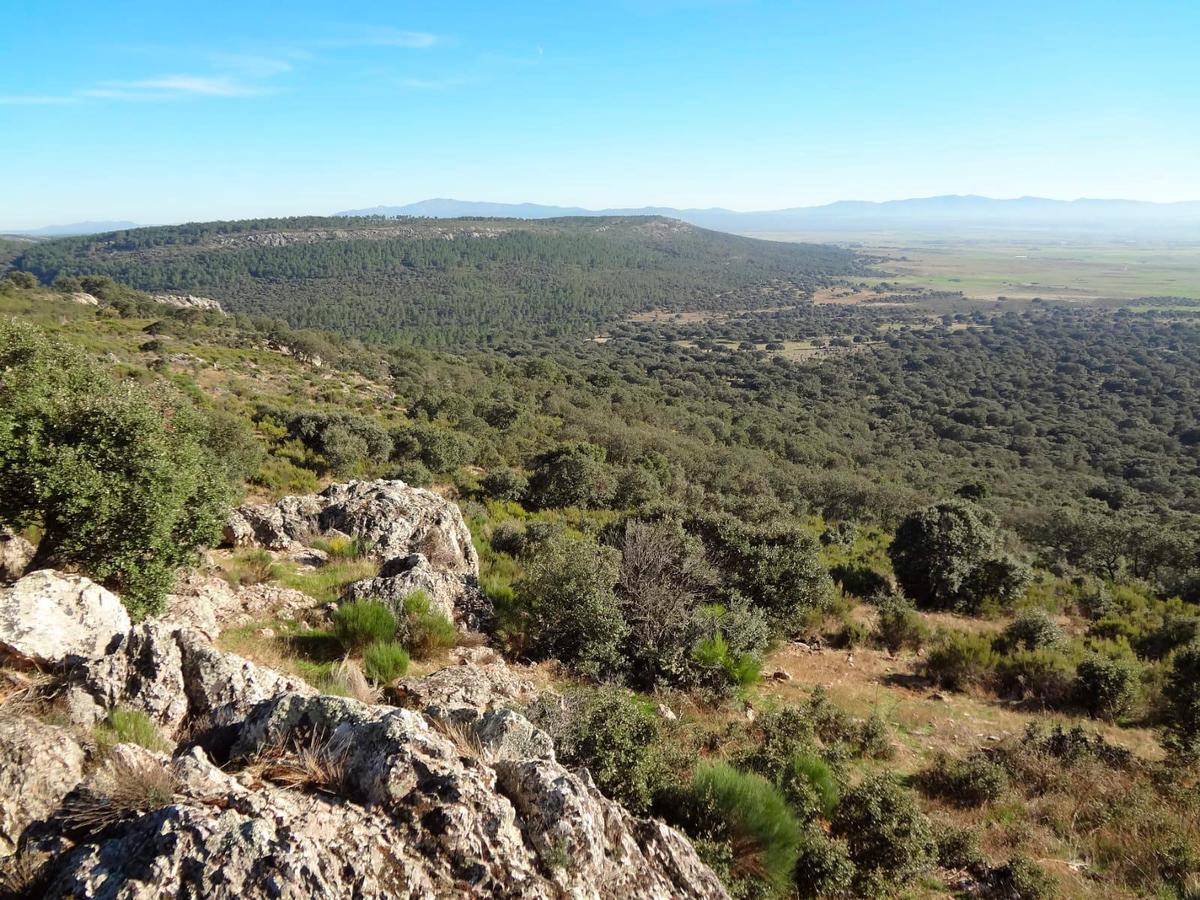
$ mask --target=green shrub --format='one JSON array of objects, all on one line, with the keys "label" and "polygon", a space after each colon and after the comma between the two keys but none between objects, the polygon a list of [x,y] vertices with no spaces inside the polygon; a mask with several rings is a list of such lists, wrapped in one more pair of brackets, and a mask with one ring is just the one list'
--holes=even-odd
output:
[{"label": "green shrub", "polygon": [[119,743],[132,743],[156,752],[168,752],[171,748],[158,728],[145,712],[125,707],[114,707],[106,718],[97,728],[97,739],[103,745],[111,745]]},{"label": "green shrub", "polygon": [[923,793],[963,807],[975,807],[998,799],[1008,787],[1008,775],[1006,769],[978,752],[961,759],[954,759],[940,751],[928,766],[917,775],[916,784]]},{"label": "green shrub", "polygon": [[846,840],[851,858],[858,870],[858,879],[864,882],[864,890],[870,886],[872,874],[895,882],[924,874],[932,864],[934,849],[931,826],[919,809],[912,794],[903,788],[886,772],[867,776],[863,782],[843,795],[831,824],[833,835]]},{"label": "green shrub", "polygon": [[1175,653],[1163,692],[1166,708],[1166,730],[1165,743],[1168,748],[1185,756],[1200,756],[1200,642],[1196,642]]},{"label": "green shrub", "polygon": [[1019,900],[1047,900],[1058,895],[1057,883],[1046,872],[1028,857],[1019,855],[1013,857],[1005,864],[989,871],[987,880],[996,896],[1010,897]]},{"label": "green shrub", "polygon": [[354,601],[340,606],[334,616],[334,630],[338,639],[347,650],[357,650],[377,642],[389,642],[394,639],[397,629],[397,624],[395,616],[389,607],[382,603],[371,601]]},{"label": "green shrub", "polygon": [[519,501],[523,499],[528,491],[529,483],[528,479],[518,471],[507,467],[494,470],[483,478],[481,484],[482,489],[488,497],[498,500]]},{"label": "green shrub", "polygon": [[363,652],[363,665],[366,675],[373,681],[379,684],[390,684],[407,672],[410,661],[409,653],[402,645],[392,642],[377,642],[369,645]]},{"label": "green shrub", "polygon": [[709,828],[700,828],[702,834],[707,831],[732,843],[735,855],[733,869],[740,876],[758,880],[779,894],[783,894],[792,882],[803,830],[779,790],[762,776],[741,771],[721,762],[702,762],[695,771],[689,789],[695,814],[706,820]]},{"label": "green shrub", "polygon": [[917,650],[924,644],[928,636],[928,630],[922,618],[907,598],[897,594],[878,595],[875,601],[878,611],[878,621],[875,634],[876,640],[891,653],[896,653],[903,649]]},{"label": "green shrub", "polygon": [[400,480],[411,486],[420,487],[426,487],[433,483],[434,475],[427,466],[418,460],[407,460],[396,465],[389,474],[390,478]]},{"label": "green shrub", "polygon": [[456,645],[457,633],[454,625],[439,608],[433,605],[428,595],[420,590],[405,596],[403,603],[406,629],[406,644],[410,652],[418,659],[423,659]]},{"label": "green shrub", "polygon": [[171,386],[158,380],[146,385],[113,379],[80,352],[24,323],[0,323],[0,518],[0,523],[20,531],[36,522],[42,531],[32,568],[77,568],[116,591],[135,618],[158,611],[178,569],[193,562],[197,549],[218,539],[235,489],[244,474],[258,464],[258,447],[243,423],[203,412]]},{"label": "green shrub", "polygon": [[539,701],[526,712],[530,720],[552,736],[560,760],[569,765],[586,767],[597,785],[607,796],[620,802],[637,815],[648,810],[662,776],[662,766],[656,743],[659,736],[659,721],[655,712],[622,690],[613,688],[578,688],[565,693],[560,703],[549,697]]},{"label": "green shrub", "polygon": [[1028,584],[1030,577],[1028,570],[999,553],[1000,538],[996,516],[966,500],[955,499],[941,502],[909,515],[902,521],[888,550],[897,579],[905,593],[925,608],[976,611],[989,599],[1006,605],[1016,599]]},{"label": "green shrub", "polygon": [[988,683],[993,679],[999,658],[992,645],[991,639],[985,636],[960,632],[949,632],[943,634],[929,653],[925,663],[925,673],[942,687],[954,690],[963,690],[970,686]]},{"label": "green shrub", "polygon": [[819,898],[845,895],[854,879],[855,869],[844,841],[829,838],[819,827],[810,824],[803,831],[794,868],[793,883],[798,896],[804,898]]},{"label": "green shrub", "polygon": [[721,691],[727,686],[746,687],[755,683],[761,675],[761,661],[752,654],[732,654],[724,635],[719,632],[709,637],[701,639],[692,650],[692,661],[697,671],[697,679],[701,685]]},{"label": "green shrub", "polygon": [[593,541],[556,536],[538,544],[526,559],[525,574],[515,587],[527,617],[531,652],[544,658],[556,658],[586,674],[596,675],[620,671],[624,664],[621,649],[627,630],[614,589],[617,578],[619,555],[614,549],[598,547]]},{"label": "green shrub", "polygon": [[1020,612],[1005,629],[1002,636],[1004,646],[1010,649],[1035,650],[1060,646],[1065,640],[1065,635],[1057,623],[1042,609],[1028,609]]},{"label": "green shrub", "polygon": [[796,750],[779,781],[780,786],[796,810],[802,813],[812,811],[826,818],[831,817],[839,801],[841,792],[839,784],[828,764],[815,753]]},{"label": "green shrub", "polygon": [[1093,716],[1110,720],[1129,713],[1137,702],[1141,679],[1141,668],[1135,659],[1127,657],[1112,658],[1094,654],[1078,664],[1076,671],[1076,695],[1079,703]]},{"label": "green shrub", "polygon": [[980,847],[979,834],[976,829],[945,824],[941,824],[934,827],[934,836],[936,859],[939,866],[946,869],[974,871],[986,865],[986,858]]},{"label": "green shrub", "polygon": [[1059,708],[1069,705],[1074,695],[1075,675],[1072,660],[1064,653],[1055,649],[1042,648],[1035,650],[1017,650],[1001,657],[996,666],[995,687],[1001,695],[1013,699],[1037,701],[1048,707]]},{"label": "green shrub", "polygon": [[871,635],[871,631],[868,625],[847,615],[843,618],[840,628],[833,634],[831,642],[833,646],[840,648],[851,648],[859,646],[865,643]]},{"label": "green shrub", "polygon": [[506,520],[495,525],[492,529],[488,540],[494,550],[514,556],[519,556],[524,548],[526,540],[525,530],[520,523],[512,520]]}]

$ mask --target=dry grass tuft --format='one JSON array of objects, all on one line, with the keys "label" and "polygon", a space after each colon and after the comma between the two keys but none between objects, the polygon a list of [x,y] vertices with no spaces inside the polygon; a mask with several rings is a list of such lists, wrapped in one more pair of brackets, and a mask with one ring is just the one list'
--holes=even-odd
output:
[{"label": "dry grass tuft", "polygon": [[13,669],[0,669],[0,715],[36,714],[43,710],[47,702],[52,698],[59,679],[50,674],[38,672],[26,672]]},{"label": "dry grass tuft", "polygon": [[289,789],[312,790],[337,796],[344,796],[347,788],[347,758],[349,754],[349,744],[335,736],[327,738],[322,731],[314,731],[307,740],[294,738],[283,746],[263,748],[248,764],[246,769],[260,778]]},{"label": "dry grass tuft", "polygon": [[450,718],[431,718],[431,723],[435,731],[450,741],[462,757],[474,759],[485,764],[492,762],[492,756],[489,750],[481,741],[473,725],[469,723]]},{"label": "dry grass tuft", "polygon": [[335,689],[346,696],[367,704],[377,704],[380,700],[380,692],[370,684],[358,662],[346,656],[332,671],[330,681]]},{"label": "dry grass tuft", "polygon": [[172,771],[155,758],[118,755],[110,759],[91,787],[83,789],[64,804],[63,819],[68,828],[89,835],[95,835],[127,819],[135,818],[171,804],[179,789],[179,782]]},{"label": "dry grass tuft", "polygon": [[41,896],[44,888],[45,864],[50,858],[49,854],[34,850],[23,850],[0,860],[0,898],[31,898]]}]

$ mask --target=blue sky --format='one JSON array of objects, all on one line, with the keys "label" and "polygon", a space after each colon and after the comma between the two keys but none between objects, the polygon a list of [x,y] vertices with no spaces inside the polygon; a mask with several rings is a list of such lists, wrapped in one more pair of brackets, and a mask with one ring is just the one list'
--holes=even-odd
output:
[{"label": "blue sky", "polygon": [[325,212],[434,197],[607,206],[654,204],[762,209],[853,199],[884,199],[950,193],[1126,197],[1164,201],[1200,198],[1200,2],[1022,0],[760,2],[732,0],[384,3],[68,2],[40,0],[7,5],[0,43],[0,226],[21,227],[97,218],[151,222]]}]

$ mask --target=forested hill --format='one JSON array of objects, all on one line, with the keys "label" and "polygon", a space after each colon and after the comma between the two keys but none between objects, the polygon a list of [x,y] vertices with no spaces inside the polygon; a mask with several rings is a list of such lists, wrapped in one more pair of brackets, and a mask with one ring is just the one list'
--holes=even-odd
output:
[{"label": "forested hill", "polygon": [[770,305],[781,296],[797,298],[837,277],[862,273],[865,264],[852,252],[828,246],[770,242],[709,231],[661,216],[544,219],[390,219],[381,217],[264,219],[165,226],[45,241],[27,249],[14,263],[48,283],[63,275],[104,274],[144,290],[194,293],[219,299],[229,310],[280,317],[294,327],[315,327],[371,339],[413,341],[437,345],[490,340],[506,335],[583,330],[633,311],[664,307],[679,309],[748,309]]}]

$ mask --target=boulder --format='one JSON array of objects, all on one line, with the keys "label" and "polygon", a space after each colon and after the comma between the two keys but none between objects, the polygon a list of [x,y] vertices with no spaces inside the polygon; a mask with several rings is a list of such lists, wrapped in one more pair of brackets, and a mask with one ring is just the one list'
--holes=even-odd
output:
[{"label": "boulder", "polygon": [[275,550],[292,549],[315,536],[342,534],[361,540],[373,557],[385,561],[421,552],[436,570],[471,575],[478,575],[478,557],[459,509],[453,503],[425,489],[412,487],[396,479],[332,484],[317,495],[285,497],[273,505],[244,505],[232,511],[225,529],[225,542],[231,546],[260,546]]},{"label": "boulder", "polygon": [[495,709],[522,707],[535,697],[536,689],[532,682],[519,676],[503,661],[487,664],[469,663],[445,667],[426,676],[401,678],[392,689],[405,706],[420,709],[438,717],[447,717],[457,710],[467,710],[479,715]]},{"label": "boulder", "polygon": [[83,778],[84,751],[66,730],[43,723],[34,718],[15,714],[0,716],[0,857],[12,854],[22,833],[29,824],[44,818],[59,806],[62,800]]},{"label": "boulder", "polygon": [[109,655],[81,663],[69,673],[69,683],[64,700],[71,719],[79,724],[90,725],[102,719],[112,709],[119,706],[140,710],[150,717],[168,737],[176,736],[186,724],[209,727],[228,724],[256,703],[285,692],[304,694],[315,693],[306,683],[213,647],[200,632],[159,622],[147,622],[128,631]]},{"label": "boulder", "polygon": [[91,658],[103,655],[115,639],[130,629],[130,619],[118,596],[82,576],[65,574],[50,570],[39,570],[22,577],[11,586],[0,590],[0,653],[42,665],[58,665],[72,658]]},{"label": "boulder", "polygon": [[404,599],[414,591],[421,591],[430,597],[433,605],[448,619],[466,630],[478,631],[483,629],[494,613],[490,603],[480,590],[474,576],[435,569],[423,554],[416,553],[391,560],[382,567],[378,576],[351,584],[342,597],[342,601],[375,600],[389,604],[398,615],[402,615]]},{"label": "boulder", "polygon": [[22,577],[33,558],[35,549],[31,543],[8,529],[0,529],[0,583],[10,583]]},{"label": "boulder", "polygon": [[193,628],[214,641],[223,629],[242,626],[272,616],[288,619],[310,618],[316,601],[298,590],[267,583],[233,587],[213,570],[187,572],[179,578],[172,593],[166,597],[166,611],[159,617],[160,621]]}]

